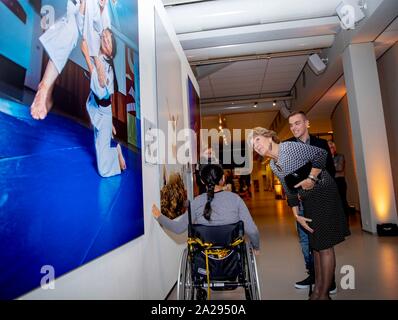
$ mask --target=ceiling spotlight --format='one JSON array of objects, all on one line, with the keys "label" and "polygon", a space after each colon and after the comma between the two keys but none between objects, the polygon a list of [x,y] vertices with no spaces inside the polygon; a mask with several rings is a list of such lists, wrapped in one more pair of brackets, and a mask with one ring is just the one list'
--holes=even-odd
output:
[{"label": "ceiling spotlight", "polygon": [[274,108],[276,105],[276,101],[274,99],[273,104]]},{"label": "ceiling spotlight", "polygon": [[346,30],[349,29],[355,29],[356,23],[362,20],[365,16],[364,10],[367,10],[367,6],[366,1],[362,0],[363,1],[353,0],[342,0],[336,9],[337,14],[340,19],[340,23],[342,28]]},{"label": "ceiling spotlight", "polygon": [[311,55],[310,55],[308,60],[308,64],[311,69],[316,75],[320,75],[322,73],[326,70],[328,58],[326,58],[322,59],[318,54],[313,54]]},{"label": "ceiling spotlight", "polygon": [[257,108],[257,102],[255,102],[253,106],[255,108]]}]

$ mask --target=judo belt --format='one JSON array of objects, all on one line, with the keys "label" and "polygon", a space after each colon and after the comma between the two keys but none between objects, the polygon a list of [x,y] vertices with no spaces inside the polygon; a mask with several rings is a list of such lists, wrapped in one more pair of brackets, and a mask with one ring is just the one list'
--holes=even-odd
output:
[{"label": "judo belt", "polygon": [[110,97],[106,99],[99,99],[98,96],[93,93],[94,98],[97,104],[98,105],[99,105],[103,107],[107,107],[111,105],[111,99]]},{"label": "judo belt", "polygon": [[206,266],[207,288],[207,298],[209,301],[210,297],[210,281],[209,268],[208,255],[212,255],[217,256],[217,258],[221,259],[227,256],[231,250],[231,249],[228,248],[232,248],[242,243],[243,242],[243,238],[237,238],[235,241],[225,248],[219,249],[212,249],[210,248],[214,245],[211,243],[203,242],[198,238],[191,238],[189,237],[187,242],[190,247],[191,251],[192,250],[192,246],[193,244],[197,244],[203,248],[204,250],[206,262]]}]

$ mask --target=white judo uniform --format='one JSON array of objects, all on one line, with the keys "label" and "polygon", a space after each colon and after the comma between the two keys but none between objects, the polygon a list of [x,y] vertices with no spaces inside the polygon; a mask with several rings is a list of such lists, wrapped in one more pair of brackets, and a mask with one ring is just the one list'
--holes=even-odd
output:
[{"label": "white judo uniform", "polygon": [[100,45],[100,38],[103,30],[111,27],[110,19],[107,4],[101,13],[98,0],[86,0],[86,5],[84,15],[81,15],[79,11],[80,7],[80,0],[73,1],[67,0],[67,12],[62,18],[54,23],[39,39],[50,58],[54,63],[59,74],[61,73],[73,49],[76,47],[80,34],[87,40],[90,56],[98,56]]},{"label": "white judo uniform", "polygon": [[121,173],[117,149],[116,147],[111,147],[112,131],[112,107],[110,103],[108,106],[102,106],[97,103],[94,95],[96,95],[98,100],[109,99],[114,92],[114,78],[112,67],[106,62],[104,56],[100,54],[99,58],[104,67],[107,81],[105,87],[101,87],[98,80],[98,75],[95,67],[91,75],[90,86],[90,93],[86,105],[89,116],[94,129],[94,135],[98,172],[103,177],[110,177]]},{"label": "white judo uniform", "polygon": [[89,55],[93,57],[98,56],[100,48],[100,41],[103,30],[107,29],[111,29],[111,23],[108,10],[108,6],[106,5],[101,14],[100,7],[98,4],[98,0],[87,0],[85,10],[84,21],[81,20],[79,22],[83,22],[82,28],[81,30],[83,38],[87,40],[86,41],[88,46]]}]

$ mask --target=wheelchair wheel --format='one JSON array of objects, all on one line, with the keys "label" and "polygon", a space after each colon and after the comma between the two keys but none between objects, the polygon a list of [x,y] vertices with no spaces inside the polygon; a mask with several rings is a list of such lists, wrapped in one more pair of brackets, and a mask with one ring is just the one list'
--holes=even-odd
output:
[{"label": "wheelchair wheel", "polygon": [[178,271],[177,286],[177,300],[194,300],[194,290],[192,282],[190,257],[188,253],[188,248],[185,248],[181,255],[180,262],[180,266]]},{"label": "wheelchair wheel", "polygon": [[261,300],[261,295],[260,286],[258,278],[258,274],[257,270],[256,259],[252,249],[247,243],[246,245],[245,264],[245,268],[247,280],[248,285],[245,290],[246,298],[248,300]]}]

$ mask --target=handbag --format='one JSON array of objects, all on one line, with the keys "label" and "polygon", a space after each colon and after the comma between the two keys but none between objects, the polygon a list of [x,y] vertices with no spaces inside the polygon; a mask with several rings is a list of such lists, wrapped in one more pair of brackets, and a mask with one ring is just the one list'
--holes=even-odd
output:
[{"label": "handbag", "polygon": [[308,176],[310,173],[312,168],[312,164],[311,162],[307,162],[307,163],[293,172],[285,176],[284,179],[287,186],[292,192],[297,192],[297,188],[293,187],[302,181],[308,178]]}]

